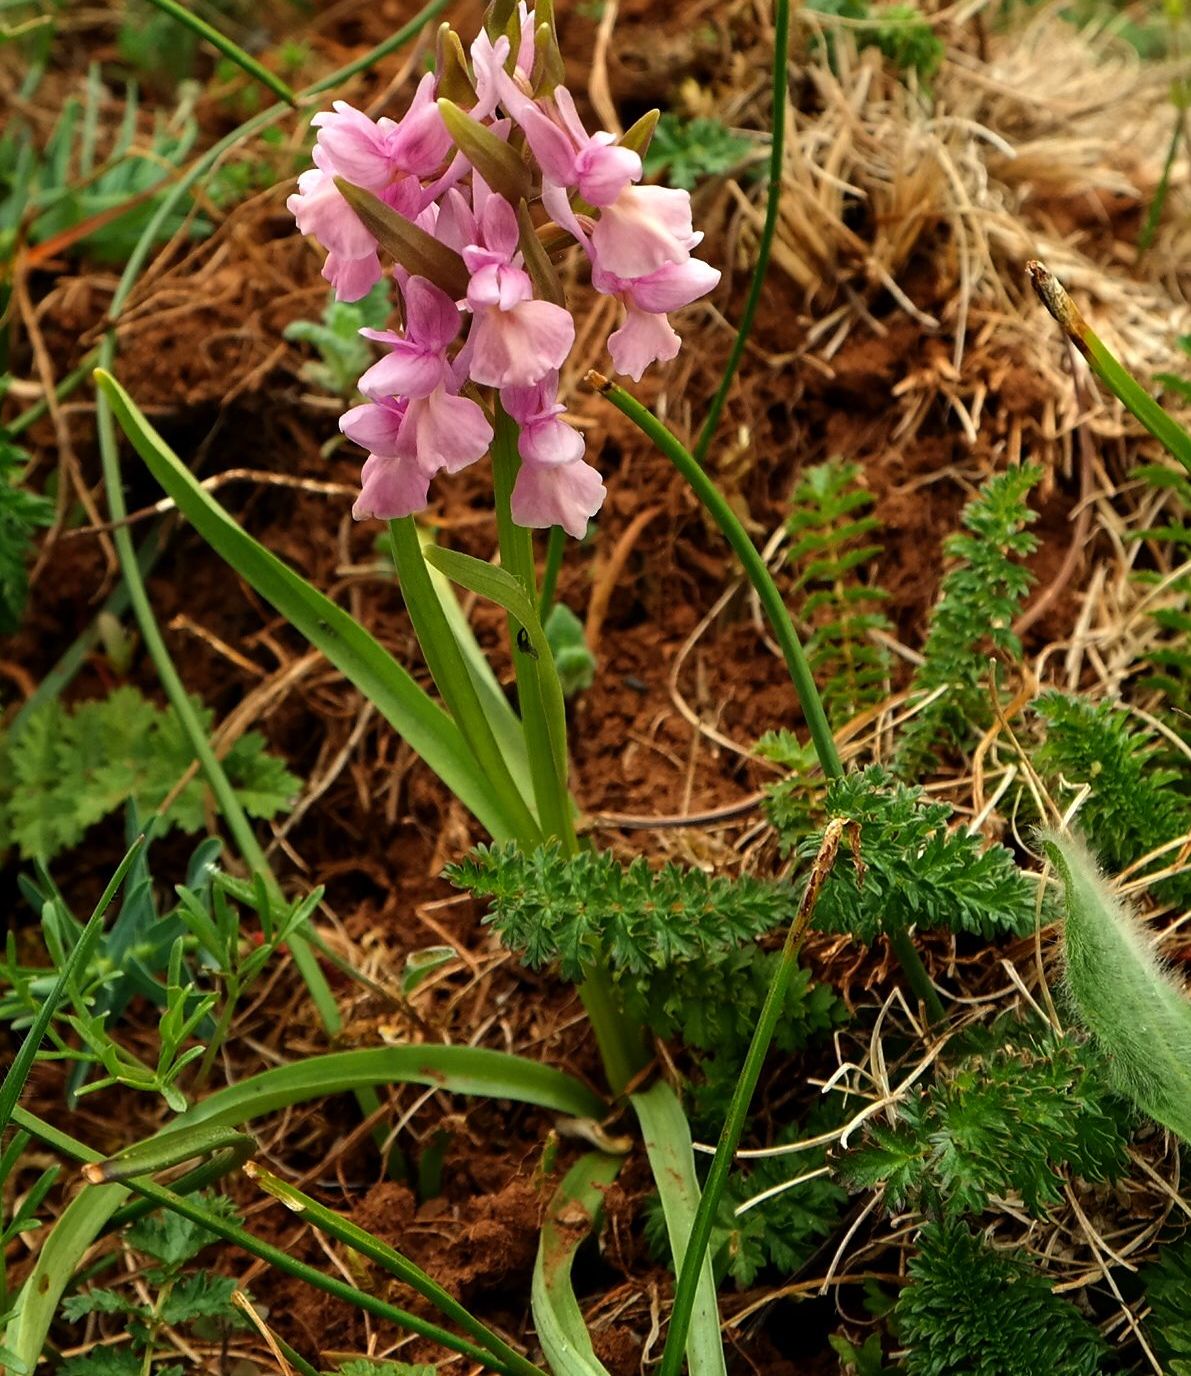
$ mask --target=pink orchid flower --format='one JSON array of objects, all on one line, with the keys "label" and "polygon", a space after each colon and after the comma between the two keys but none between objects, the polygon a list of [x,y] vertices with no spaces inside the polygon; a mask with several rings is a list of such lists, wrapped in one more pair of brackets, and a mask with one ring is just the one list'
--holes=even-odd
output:
[{"label": "pink orchid flower", "polygon": [[656,361],[668,361],[677,355],[682,341],[667,319],[667,313],[688,305],[713,289],[720,279],[720,271],[697,259],[689,258],[683,263],[670,263],[644,277],[625,281],[597,268],[592,273],[593,284],[599,292],[618,298],[626,309],[626,317],[620,328],[608,338],[608,346],[617,372],[639,381],[646,367]]},{"label": "pink orchid flower", "polygon": [[534,386],[506,388],[500,396],[508,415],[519,424],[518,449],[522,460],[511,498],[511,512],[516,523],[532,528],[562,527],[575,538],[583,538],[589,521],[601,507],[606,491],[598,472],[582,460],[585,445],[582,435],[560,418],[565,408],[557,401],[558,373],[553,371]]},{"label": "pink orchid flower", "polygon": [[591,234],[593,261],[604,271],[626,279],[644,277],[671,263],[684,263],[703,236],[693,233],[690,194],[684,190],[652,185],[625,185],[613,203],[604,206]]},{"label": "pink orchid flower", "polygon": [[617,145],[614,134],[602,131],[590,136],[582,124],[571,95],[563,86],[553,93],[550,115],[532,101],[523,101],[518,109],[511,111],[520,124],[546,179],[560,186],[577,189],[581,197],[594,206],[611,206],[630,183],[638,181],[643,172],[640,156],[630,149]]},{"label": "pink orchid flower", "polygon": [[331,112],[321,112],[313,118],[312,125],[319,128],[318,144],[335,174],[377,193],[402,176],[425,177],[437,170],[454,148],[435,102],[436,77],[428,72],[421,80],[406,114],[400,122],[383,117],[377,122],[343,101],[335,101]]},{"label": "pink orchid flower", "polygon": [[469,368],[472,381],[503,388],[532,386],[564,361],[574,341],[574,319],[564,307],[533,298],[532,280],[522,266],[518,245],[518,223],[513,209],[504,198],[490,192],[485,199],[479,222],[479,241],[464,247],[463,258],[472,275],[466,298],[474,317],[469,339],[470,351]]}]

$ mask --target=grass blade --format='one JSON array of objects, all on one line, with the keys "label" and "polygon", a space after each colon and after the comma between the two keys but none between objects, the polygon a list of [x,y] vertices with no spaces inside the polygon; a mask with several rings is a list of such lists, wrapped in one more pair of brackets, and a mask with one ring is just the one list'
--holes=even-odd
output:
[{"label": "grass blade", "polygon": [[[608,1376],[607,1370],[597,1359],[571,1283],[571,1271],[577,1248],[598,1226],[603,1204],[603,1193],[616,1177],[622,1163],[618,1158],[598,1153],[588,1153],[569,1170],[551,1200],[540,1237],[532,1284],[532,1310],[538,1337],[553,1372],[573,1376]],[[576,1209],[585,1214],[589,1225],[586,1231],[576,1226]]]},{"label": "grass blade", "polygon": [[[527,1102],[576,1118],[600,1117],[605,1110],[602,1101],[579,1081],[561,1071],[508,1054],[474,1047],[422,1045],[330,1053],[266,1071],[213,1094],[193,1106],[166,1130],[171,1135],[184,1128],[224,1126],[237,1127],[284,1107],[337,1094],[394,1083],[420,1083],[456,1093]],[[128,1186],[113,1184],[89,1189],[72,1199],[42,1245],[35,1264],[20,1293],[18,1311],[2,1343],[31,1365],[37,1360],[62,1294],[84,1254],[130,1194]],[[86,1158],[99,1163],[98,1152]]]},{"label": "grass blade", "polygon": [[1132,376],[1093,331],[1063,286],[1042,263],[1032,261],[1026,265],[1035,291],[1048,311],[1086,360],[1094,373],[1148,431],[1191,471],[1191,436]]},{"label": "grass blade", "polygon": [[0,1135],[7,1128],[50,1022],[79,971],[83,969],[101,935],[106,912],[145,840],[142,834],[131,846],[109,881],[96,907],[62,967],[50,992],[43,1002],[31,1027],[0,1085]]},{"label": "grass blade", "polygon": [[97,380],[126,434],[160,484],[209,544],[368,697],[398,732],[497,839],[516,839],[519,826],[467,747],[457,726],[383,647],[349,615],[255,540],[205,491],[148,422],[116,379],[102,369],[96,371]]},{"label": "grass blade", "polygon": [[1191,1003],[1162,968],[1139,921],[1112,892],[1084,845],[1070,836],[1051,834],[1045,840],[1046,850],[1064,881],[1067,915],[1064,932],[1067,987],[1082,1022],[1102,1046],[1115,1087],[1148,1115],[1191,1145]]},{"label": "grass blade", "polygon": [[[701,1195],[694,1171],[693,1151],[689,1125],[672,1088],[660,1080],[647,1091],[630,1096],[643,1133],[646,1150],[664,1214],[676,1273],[680,1273]],[[726,1366],[721,1337],[715,1287],[710,1258],[704,1256],[691,1313],[690,1326],[685,1348],[690,1376],[726,1376]]]},{"label": "grass blade", "polygon": [[313,1227],[344,1243],[354,1251],[374,1262],[424,1297],[511,1371],[521,1376],[545,1376],[541,1371],[474,1316],[453,1296],[418,1266],[372,1233],[323,1205],[254,1162],[247,1162],[244,1172],[258,1185]]}]

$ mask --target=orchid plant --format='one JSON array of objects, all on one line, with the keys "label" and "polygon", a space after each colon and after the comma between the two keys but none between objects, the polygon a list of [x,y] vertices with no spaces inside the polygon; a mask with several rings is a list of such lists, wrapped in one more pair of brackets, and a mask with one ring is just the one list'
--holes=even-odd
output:
[{"label": "orchid plant", "polygon": [[[624,318],[606,342],[614,370],[637,381],[651,364],[675,358],[682,342],[667,317],[715,288],[720,272],[692,255],[699,243],[688,191],[643,183],[643,158],[658,117],[653,111],[621,136],[587,130],[565,82],[550,0],[493,0],[468,53],[448,24],[439,29],[436,59],[402,119],[373,118],[339,100],[316,116],[313,162],[287,203],[299,229],[325,250],[323,272],[340,301],[357,301],[390,280],[398,329],[361,331],[382,350],[358,382],[365,400],[342,415],[339,428],[366,452],[354,517],[387,521],[401,590],[440,700],[436,702],[362,626],[250,537],[171,452],[112,374],[114,336],[103,344],[99,428],[114,516],[121,514],[112,414],[164,488],[205,539],[365,694],[498,842],[575,857],[581,851],[568,781],[565,702],[539,610],[533,530],[551,529],[551,559],[562,550],[558,532],[583,538],[606,490],[560,400],[560,381],[577,333],[556,263],[577,248],[588,261],[593,289],[620,302]],[[77,1256],[134,1190],[298,1275],[277,1250],[148,1179],[154,1170],[197,1155],[239,1164],[245,1139],[233,1129],[264,1109],[338,1087],[363,1092],[397,1078],[527,1100],[581,1119],[603,1117],[603,1102],[571,1077],[504,1054],[454,1046],[420,1046],[316,1057],[257,1089],[248,1082],[198,1103],[166,1134],[105,1165],[58,1133],[54,1145],[82,1160],[102,1191],[68,1208],[28,1285],[27,1302],[7,1337],[22,1358],[35,1357]],[[581,965],[580,989],[613,1096],[632,1103],[656,1182],[679,1280],[662,1369],[718,1376],[726,1370],[707,1244],[730,1162],[784,1000],[817,890],[844,833],[836,826],[789,932],[702,1197],[697,1183],[688,1122],[669,1082],[653,1076],[645,1034],[621,1004],[610,970],[594,952]],[[606,1149],[583,1156],[560,1184],[542,1240],[532,1302],[542,1348],[556,1376],[602,1372],[569,1285],[576,1206],[591,1224],[620,1162],[597,1121],[586,1132]],[[788,661],[825,775],[839,775],[840,761],[801,646],[768,571],[740,522],[683,444],[621,389],[594,373],[587,379],[651,438],[688,479],[746,566]],[[466,1340],[356,1291],[347,1298],[501,1372],[537,1370],[395,1251],[259,1170],[252,1176],[312,1221],[405,1279],[471,1336]],[[415,523],[437,474],[457,472],[491,456],[499,564],[437,547]],[[507,700],[454,600],[451,583],[497,602],[508,613],[519,712]],[[277,886],[214,756],[196,728],[193,744],[246,863],[270,889]],[[778,5],[770,207],[780,178],[789,5]],[[303,929],[287,941],[329,1030],[338,1016]],[[769,249],[766,236],[731,361],[699,440],[705,452],[746,336]],[[128,549],[119,546],[150,651],[160,642]],[[161,647],[158,668],[172,697],[178,678]],[[338,1282],[303,1267],[302,1278],[336,1294]],[[17,1122],[34,1135],[52,1130],[18,1109]],[[132,266],[117,294],[116,310],[136,273]]]}]

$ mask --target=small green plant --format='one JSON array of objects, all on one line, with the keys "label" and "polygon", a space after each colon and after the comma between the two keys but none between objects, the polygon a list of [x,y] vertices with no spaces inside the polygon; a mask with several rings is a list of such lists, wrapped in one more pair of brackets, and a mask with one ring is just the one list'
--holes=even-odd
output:
[{"label": "small green plant", "polygon": [[320,321],[294,321],[284,328],[283,337],[291,341],[309,343],[317,350],[319,358],[304,363],[300,375],[311,386],[347,401],[356,395],[356,380],[372,360],[373,350],[360,334],[362,328],[380,329],[386,325],[391,305],[387,286],[383,282],[377,284],[365,297],[355,302],[341,302],[331,294]]},{"label": "small green plant", "polygon": [[1085,1045],[1039,1026],[1004,1020],[992,1027],[973,1030],[961,1037],[932,1083],[898,1105],[893,1124],[870,1123],[865,1141],[842,1160],[838,1175],[855,1189],[884,1186],[886,1203],[893,1211],[912,1206],[975,1214],[983,1213],[991,1197],[1017,1195],[1034,1214],[1062,1201],[1063,1171],[1090,1181],[1114,1180],[1125,1167],[1127,1109],[1107,1090],[1102,1066]]},{"label": "small green plant", "polygon": [[[1148,649],[1145,656],[1153,671],[1142,680],[1143,687],[1162,693],[1164,710],[1175,713],[1191,713],[1191,573],[1172,577],[1170,568],[1140,570],[1135,576],[1140,585],[1154,589],[1160,601],[1148,614],[1163,634],[1158,644]],[[1156,488],[1170,492],[1175,512],[1168,512],[1163,524],[1132,533],[1132,538],[1162,549],[1176,568],[1191,560],[1191,525],[1186,517],[1191,510],[1191,480],[1185,473],[1157,463],[1137,469],[1135,474]],[[1187,387],[1191,396],[1191,384],[1182,379],[1168,379]]]},{"label": "small green plant", "polygon": [[[825,881],[815,909],[815,925],[825,931],[846,932],[865,942],[914,926],[922,930],[940,927],[990,937],[1003,933],[1018,934],[1031,930],[1035,919],[1035,889],[1006,848],[960,830],[949,830],[950,805],[925,799],[921,788],[902,785],[880,766],[874,765],[829,783],[821,806],[828,817],[844,817],[858,826],[861,868],[837,865]],[[819,852],[822,832],[809,831],[805,793],[794,781],[776,786],[766,807],[784,849],[806,860]]]},{"label": "small green plant", "polygon": [[661,115],[645,159],[646,175],[664,175],[669,184],[691,190],[706,178],[731,172],[748,156],[755,146],[752,140],[734,132],[715,119],[703,117],[684,119],[670,111]]},{"label": "small green plant", "polygon": [[[814,0],[807,6],[814,14],[851,20],[859,47],[877,47],[900,72],[914,72],[922,83],[928,84],[937,72],[946,53],[945,45],[934,32],[929,20],[916,5],[909,3],[894,3],[872,6],[865,0]],[[833,68],[837,64],[834,35],[828,34],[823,42]]]},{"label": "small green plant", "polygon": [[[173,171],[189,154],[198,132],[190,98],[184,99],[170,120],[157,119],[152,139],[138,145],[139,101],[135,84],[126,89],[122,122],[103,158],[99,155],[102,106],[106,96],[97,66],[91,67],[83,99],[69,97],[44,148],[39,149],[30,130],[18,119],[0,137],[0,260],[11,251],[23,222],[27,243],[36,244],[73,232],[70,247],[81,248],[101,262],[125,262],[154,217],[161,195]],[[163,242],[185,226],[192,235],[208,234],[211,223],[200,216],[187,221],[180,213],[165,216],[155,227],[154,242]]]},{"label": "small green plant", "polygon": [[1021,1254],[996,1249],[958,1221],[927,1223],[917,1235],[915,1253],[909,1264],[911,1283],[902,1290],[895,1309],[896,1333],[908,1348],[904,1369],[913,1376],[1004,1376],[1008,1373],[1061,1373],[1065,1376],[1099,1376],[1109,1349],[1098,1331],[1070,1302],[1055,1295],[1048,1281]]},{"label": "small green plant", "polygon": [[28,594],[27,570],[37,529],[49,525],[53,515],[53,504],[44,497],[21,486],[21,475],[29,456],[0,429],[0,635],[10,634],[16,630],[22,618]]},{"label": "small green plant", "polygon": [[[1107,702],[1097,703],[1056,691],[1044,694],[1033,704],[1047,731],[1034,757],[1037,768],[1061,803],[1086,792],[1078,808],[1078,825],[1093,843],[1108,869],[1117,873],[1148,853],[1176,840],[1191,830],[1191,797],[1180,790],[1183,774],[1177,767],[1167,768],[1162,758],[1163,743],[1154,731],[1123,708]],[[1177,902],[1191,894],[1191,875],[1184,873],[1159,882],[1154,889],[1159,896]],[[1169,852],[1159,866],[1175,858]]]},{"label": "small green plant", "polygon": [[886,593],[864,581],[864,572],[881,552],[881,546],[869,540],[879,522],[868,512],[876,498],[862,486],[860,466],[835,459],[809,469],[801,478],[791,498],[792,513],[785,524],[792,541],[787,556],[794,575],[793,589],[798,617],[811,628],[806,644],[807,657],[819,683],[825,709],[832,720],[844,722],[885,695],[890,671],[890,654],[870,633],[890,629],[890,623],[878,608]]},{"label": "small green plant", "polygon": [[[231,1299],[238,1288],[235,1279],[189,1265],[217,1238],[188,1219],[167,1213],[152,1214],[132,1224],[123,1235],[126,1245],[143,1259],[145,1280],[155,1293],[150,1304],[124,1289],[92,1287],[64,1300],[61,1313],[72,1324],[91,1316],[112,1316],[130,1340],[121,1346],[98,1345],[85,1354],[65,1360],[57,1369],[66,1376],[183,1376],[185,1366],[175,1363],[162,1365],[159,1350],[164,1329],[182,1327],[201,1338],[219,1338],[250,1324]],[[222,1196],[206,1196],[204,1206],[218,1218],[238,1223],[240,1217],[231,1202]]]},{"label": "small green plant", "polygon": [[596,661],[586,641],[583,624],[571,609],[563,603],[556,603],[551,608],[544,625],[544,630],[555,660],[564,696],[569,698],[587,690],[593,684],[596,668]]},{"label": "small green plant", "polygon": [[1041,468],[1028,464],[991,478],[960,516],[965,530],[950,537],[944,549],[957,564],[944,577],[940,597],[933,610],[920,666],[916,671],[910,688],[915,697],[936,694],[907,724],[897,749],[898,772],[913,776],[943,748],[962,749],[992,718],[989,657],[994,654],[1016,661],[1021,643],[1011,627],[1034,580],[1020,561],[1036,548],[1037,540],[1026,528],[1036,518],[1024,498],[1042,476]]},{"label": "small green plant", "polygon": [[1146,1323],[1146,1330],[1152,1346],[1169,1376],[1191,1376],[1191,1239],[1185,1236],[1179,1240],[1168,1242],[1159,1252],[1157,1260],[1143,1271],[1146,1299],[1151,1311]]},{"label": "small green plant", "polygon": [[[15,845],[23,857],[48,860],[79,842],[92,825],[132,800],[142,818],[156,813],[174,792],[195,761],[188,739],[175,714],[146,700],[136,689],[127,686],[116,689],[108,698],[84,703],[70,711],[53,701],[37,707],[0,746],[0,849]],[[301,786],[279,758],[266,752],[263,736],[253,731],[238,738],[224,761],[244,808],[252,817],[271,818],[289,809]],[[206,782],[196,774],[176,793],[158,828],[195,832],[205,827],[209,796]],[[196,703],[205,730],[210,730],[214,713]]]}]

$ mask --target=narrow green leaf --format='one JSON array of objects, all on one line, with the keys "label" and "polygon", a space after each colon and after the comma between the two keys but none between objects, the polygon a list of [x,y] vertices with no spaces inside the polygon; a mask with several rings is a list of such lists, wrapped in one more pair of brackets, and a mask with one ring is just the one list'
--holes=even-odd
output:
[{"label": "narrow green leaf", "polygon": [[1139,921],[1112,892],[1082,842],[1053,832],[1045,838],[1046,849],[1065,883],[1067,915],[1064,933],[1067,987],[1080,1019],[1105,1050],[1115,1087],[1152,1118],[1191,1144],[1191,1003],[1162,968]]},{"label": "narrow green leaf", "polygon": [[[560,1376],[608,1376],[607,1369],[598,1361],[570,1280],[576,1250],[598,1227],[603,1205],[603,1193],[615,1178],[623,1160],[599,1153],[588,1153],[571,1167],[551,1199],[540,1237],[532,1284],[531,1299],[534,1322],[541,1345],[552,1370]],[[587,1228],[577,1227],[579,1211],[586,1217]]]},{"label": "narrow green leaf", "polygon": [[6,1130],[33,1064],[37,1052],[53,1017],[79,971],[84,968],[102,933],[105,913],[146,838],[142,834],[131,846],[109,881],[95,909],[61,969],[51,990],[43,1002],[27,1034],[0,1085],[0,1135]]},{"label": "narrow green leaf", "polygon": [[382,248],[413,275],[424,277],[438,286],[456,301],[467,293],[469,274],[462,258],[452,249],[391,208],[366,189],[358,187],[340,177],[335,177],[335,184],[361,222]]},{"label": "narrow green leaf", "polygon": [[1063,286],[1043,264],[1033,260],[1026,266],[1034,288],[1045,307],[1086,360],[1099,379],[1152,435],[1191,471],[1191,435],[1132,376],[1090,327]]},{"label": "narrow green leaf", "polygon": [[[380,1048],[326,1054],[264,1072],[208,1096],[171,1125],[170,1135],[191,1127],[238,1126],[290,1105],[367,1087],[405,1083],[429,1085],[450,1092],[531,1103],[576,1118],[600,1118],[604,1112],[603,1102],[578,1080],[555,1069],[505,1053],[465,1046],[430,1045]],[[127,1186],[114,1184],[88,1188],[69,1203],[43,1244],[34,1267],[21,1290],[18,1308],[2,1342],[30,1366],[37,1361],[61,1296],[88,1248],[129,1195]]]},{"label": "narrow green leaf", "polygon": [[[666,1082],[659,1080],[648,1091],[630,1096],[643,1133],[646,1150],[662,1206],[676,1272],[680,1271],[701,1194],[694,1171],[693,1151],[689,1124],[673,1091]],[[686,1347],[689,1376],[727,1376],[711,1262],[708,1256],[702,1266]]]},{"label": "narrow green leaf", "polygon": [[383,647],[349,615],[255,540],[203,489],[149,423],[117,380],[102,369],[95,376],[123,429],[160,484],[205,539],[247,582],[279,611],[369,699],[417,753],[494,836],[509,840],[518,836],[518,827],[467,747],[457,726]]},{"label": "narrow green leaf", "polygon": [[620,145],[630,149],[644,159],[652,140],[660,118],[660,110],[655,108],[646,112],[623,134],[619,141]]},{"label": "narrow green leaf", "polygon": [[479,172],[487,183],[515,207],[529,194],[530,186],[527,168],[514,148],[468,115],[450,99],[439,97],[437,105],[447,130],[457,147]]}]

